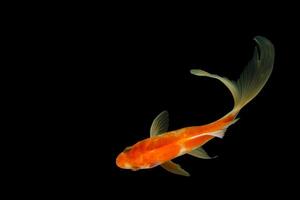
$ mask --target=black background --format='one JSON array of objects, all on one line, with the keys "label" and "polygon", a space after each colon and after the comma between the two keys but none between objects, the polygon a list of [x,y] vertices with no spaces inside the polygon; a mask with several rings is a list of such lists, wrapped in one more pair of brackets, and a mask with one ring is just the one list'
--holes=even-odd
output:
[{"label": "black background", "polygon": [[[10,156],[14,162],[12,168],[17,177],[11,181],[27,187],[30,180],[43,189],[50,190],[46,195],[58,190],[70,195],[84,190],[84,195],[92,194],[98,198],[120,199],[114,195],[121,195],[122,199],[133,198],[167,198],[183,194],[188,198],[211,198],[215,195],[257,199],[261,194],[270,195],[283,194],[285,199],[298,190],[299,170],[299,132],[298,128],[299,98],[299,60],[298,7],[279,5],[275,8],[269,4],[264,6],[255,2],[229,5],[216,3],[210,8],[202,5],[191,5],[184,8],[181,4],[159,5],[115,4],[109,7],[96,5],[94,10],[90,8],[72,8],[68,5],[59,11],[51,8],[49,13],[39,8],[39,13],[29,12],[20,17],[16,15],[16,23],[10,23],[12,36],[10,48],[18,51],[21,55],[9,57],[13,77],[5,84],[17,87],[10,89],[14,111],[10,111],[10,115],[17,116],[22,123],[13,122],[12,127],[21,128],[11,136],[19,139],[21,144],[16,153],[21,159]],[[134,172],[117,168],[115,162],[117,155],[127,147],[149,136],[149,129],[154,118],[163,110],[168,110],[170,115],[170,130],[175,130],[183,127],[206,124],[218,119],[230,111],[234,103],[229,90],[217,80],[191,75],[189,70],[197,68],[236,80],[252,56],[255,43],[252,39],[258,35],[268,38],[275,46],[275,63],[272,75],[260,94],[240,112],[238,122],[229,128],[223,140],[215,139],[203,146],[210,155],[219,155],[215,160],[202,160],[186,155],[174,160],[190,173],[191,177],[176,176],[158,167]],[[19,183],[19,174],[26,177]],[[105,197],[103,191],[111,195]],[[40,189],[31,187],[35,192]],[[11,53],[8,47],[5,52]]]},{"label": "black background", "polygon": [[[286,188],[293,190],[292,181],[298,178],[297,165],[297,118],[292,115],[297,113],[297,71],[296,66],[297,36],[295,27],[291,20],[277,18],[272,14],[262,14],[252,19],[239,19],[239,15],[224,20],[219,14],[216,18],[208,16],[198,16],[194,13],[187,19],[172,16],[159,19],[147,15],[140,18],[127,13],[109,25],[108,36],[101,38],[107,45],[104,56],[106,61],[103,68],[95,66],[98,77],[96,83],[100,87],[94,97],[99,103],[99,115],[95,114],[99,121],[99,127],[94,130],[94,134],[99,142],[99,154],[103,155],[103,149],[110,149],[108,161],[109,172],[101,172],[100,177],[107,176],[110,188],[126,189],[130,193],[132,189],[160,188],[166,188],[170,191],[178,189],[185,192],[193,192],[199,188],[209,194],[214,194],[216,189],[230,194],[237,190],[242,190],[245,194],[256,195],[262,191],[266,194]],[[239,113],[240,120],[228,129],[224,139],[214,139],[204,146],[208,153],[220,156],[213,160],[202,160],[186,155],[174,160],[190,173],[192,177],[182,177],[171,174],[159,167],[147,170],[134,171],[119,169],[115,164],[115,158],[123,149],[149,136],[149,130],[153,119],[163,110],[168,110],[170,115],[170,131],[188,126],[205,124],[218,119],[230,111],[233,105],[233,100],[228,89],[216,80],[191,75],[188,70],[198,68],[236,80],[252,56],[255,44],[253,38],[258,35],[268,38],[275,46],[275,63],[272,75],[260,94]],[[100,159],[98,163],[102,168],[105,163]]]}]

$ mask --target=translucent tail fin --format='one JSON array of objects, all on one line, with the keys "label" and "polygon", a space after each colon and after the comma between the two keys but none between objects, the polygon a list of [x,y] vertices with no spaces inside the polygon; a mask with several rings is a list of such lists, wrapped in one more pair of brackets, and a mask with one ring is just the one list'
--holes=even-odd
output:
[{"label": "translucent tail fin", "polygon": [[275,52],[274,47],[271,42],[267,39],[261,36],[258,36],[253,39],[256,41],[257,45],[255,48],[253,57],[245,68],[240,77],[237,81],[232,81],[224,77],[221,77],[217,75],[208,73],[208,72],[198,69],[192,69],[191,73],[198,76],[204,76],[213,78],[217,79],[223,83],[229,89],[233,96],[234,100],[234,106],[233,111],[240,112],[238,111],[242,108],[256,96],[264,86],[269,78],[271,74],[273,68]]}]

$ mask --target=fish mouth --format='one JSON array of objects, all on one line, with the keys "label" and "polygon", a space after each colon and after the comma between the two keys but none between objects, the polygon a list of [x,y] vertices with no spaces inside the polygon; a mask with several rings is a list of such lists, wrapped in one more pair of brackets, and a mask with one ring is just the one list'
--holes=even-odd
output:
[{"label": "fish mouth", "polygon": [[124,154],[123,152],[119,154],[116,159],[116,164],[119,168],[126,169],[132,169],[132,167],[128,162],[126,158],[126,154]]},{"label": "fish mouth", "polygon": [[123,165],[122,160],[123,160],[125,159],[121,159],[125,156],[121,154],[123,153],[121,153],[117,156],[116,160],[116,164],[119,168],[123,168]]}]

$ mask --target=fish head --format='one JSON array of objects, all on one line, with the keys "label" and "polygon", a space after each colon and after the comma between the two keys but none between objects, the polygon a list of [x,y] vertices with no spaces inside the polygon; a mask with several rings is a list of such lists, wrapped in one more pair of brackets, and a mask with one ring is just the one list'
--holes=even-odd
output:
[{"label": "fish head", "polygon": [[132,158],[133,157],[129,155],[130,153],[130,149],[131,151],[132,147],[126,147],[124,151],[119,154],[116,159],[116,164],[119,168],[126,169],[130,169],[134,171],[138,170],[139,168],[134,166],[134,162]]}]

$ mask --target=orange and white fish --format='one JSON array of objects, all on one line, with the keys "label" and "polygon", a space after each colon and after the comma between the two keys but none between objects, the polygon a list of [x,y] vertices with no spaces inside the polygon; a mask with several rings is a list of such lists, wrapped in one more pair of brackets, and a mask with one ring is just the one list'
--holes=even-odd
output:
[{"label": "orange and white fish", "polygon": [[208,159],[212,158],[200,147],[215,137],[222,138],[227,128],[238,120],[236,117],[240,110],[256,96],[265,85],[271,74],[273,67],[275,51],[271,42],[262,36],[258,36],[254,38],[257,44],[255,48],[253,57],[244,70],[237,82],[229,80],[229,79],[197,69],[190,70],[193,75],[210,77],[221,81],[228,88],[233,96],[234,102],[234,107],[230,112],[220,119],[206,125],[186,127],[178,130],[167,132],[168,126],[168,112],[164,111],[155,118],[151,126],[150,133],[150,138],[138,142],[132,146],[128,147],[117,156],[116,163],[119,168],[135,170],[152,168],[159,165],[168,171],[172,173],[189,177],[189,173],[183,169],[177,164],[171,161],[173,159],[186,153],[199,158]]}]

